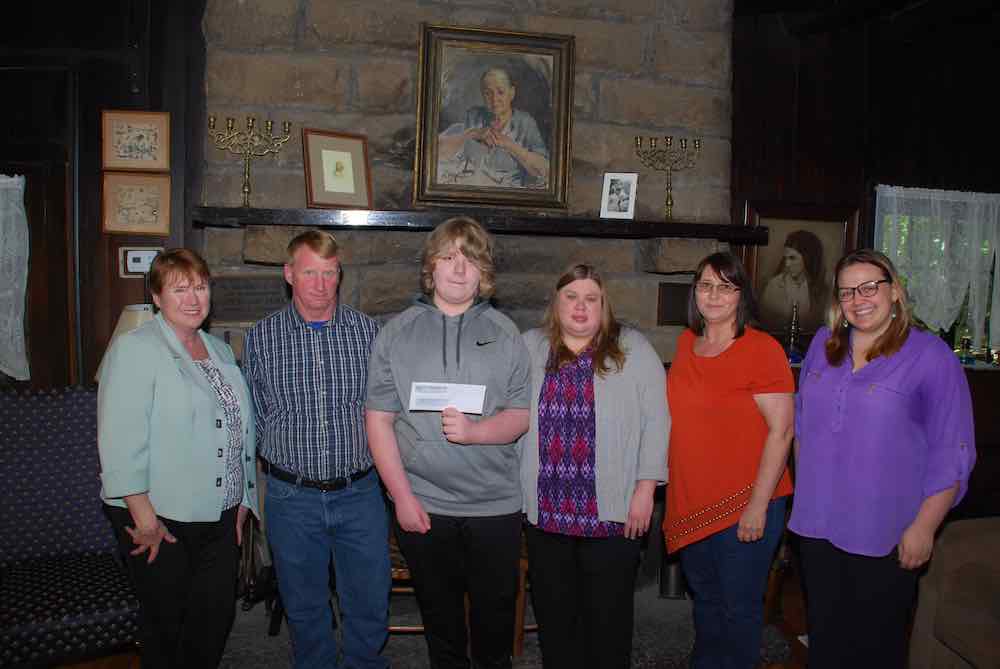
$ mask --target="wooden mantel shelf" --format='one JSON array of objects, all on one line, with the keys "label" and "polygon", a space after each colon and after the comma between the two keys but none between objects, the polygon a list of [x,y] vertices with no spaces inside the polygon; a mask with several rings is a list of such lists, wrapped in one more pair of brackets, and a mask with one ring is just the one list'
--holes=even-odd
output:
[{"label": "wooden mantel shelf", "polygon": [[334,229],[428,231],[450,217],[464,214],[475,218],[494,234],[509,234],[626,239],[676,238],[714,239],[734,244],[765,245],[769,239],[767,227],[681,222],[656,222],[598,219],[484,210],[355,210],[323,209],[279,209],[196,207],[192,211],[193,224],[200,227],[241,227],[252,225],[321,227]]}]

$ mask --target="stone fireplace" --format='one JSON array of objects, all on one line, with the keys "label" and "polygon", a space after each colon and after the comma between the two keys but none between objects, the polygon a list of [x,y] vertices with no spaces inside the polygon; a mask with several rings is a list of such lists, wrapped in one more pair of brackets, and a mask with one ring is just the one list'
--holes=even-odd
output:
[{"label": "stone fireplace", "polygon": [[[568,217],[597,217],[604,172],[638,172],[636,220],[661,221],[665,176],[642,168],[634,154],[634,135],[702,138],[701,158],[693,169],[674,174],[674,219],[691,223],[723,224],[730,223],[731,79],[732,0],[538,0],[458,0],[450,2],[387,0],[260,0],[208,0],[203,26],[206,42],[205,111],[216,116],[292,122],[292,138],[277,157],[253,162],[251,206],[296,209],[306,206],[300,130],[306,127],[368,135],[376,209],[411,208],[419,31],[422,23],[575,35],[576,52]],[[497,306],[524,328],[537,325],[556,278],[570,262],[585,261],[595,264],[608,279],[610,296],[618,317],[646,333],[665,361],[670,359],[680,327],[657,324],[657,298],[661,282],[685,282],[698,259],[725,245],[713,239],[628,239],[497,234]],[[346,271],[340,299],[380,319],[403,309],[418,289],[418,254],[425,232],[336,230]],[[297,230],[293,227],[252,225],[239,228],[204,227],[201,247],[221,284],[279,287],[284,245]],[[203,148],[200,205],[225,208],[241,204],[242,164],[206,143]],[[239,349],[242,330],[272,304],[266,298],[221,311],[212,324]]]}]

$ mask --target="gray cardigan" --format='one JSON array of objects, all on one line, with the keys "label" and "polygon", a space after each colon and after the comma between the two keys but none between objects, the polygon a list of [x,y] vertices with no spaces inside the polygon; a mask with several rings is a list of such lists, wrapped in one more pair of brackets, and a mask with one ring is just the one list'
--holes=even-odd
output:
[{"label": "gray cardigan", "polygon": [[[669,437],[670,419],[666,400],[665,373],[662,361],[643,335],[633,329],[623,328],[620,341],[627,357],[621,372],[611,371],[603,377],[595,374],[596,450],[596,487],[599,519],[603,521],[625,522],[637,480],[667,481],[667,449]],[[539,470],[538,415],[539,394],[545,375],[545,366],[550,350],[549,342],[543,330],[535,329],[523,334],[531,360],[532,385],[530,423],[521,453],[521,480],[525,513],[530,524],[538,523],[538,480]]]}]

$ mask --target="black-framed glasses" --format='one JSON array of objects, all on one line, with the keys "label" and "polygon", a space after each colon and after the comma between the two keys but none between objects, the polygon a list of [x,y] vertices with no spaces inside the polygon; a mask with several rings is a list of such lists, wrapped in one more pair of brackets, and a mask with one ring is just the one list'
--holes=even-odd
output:
[{"label": "black-framed glasses", "polygon": [[888,279],[882,279],[880,280],[875,280],[862,283],[854,287],[838,287],[837,292],[837,297],[840,302],[848,302],[852,300],[856,292],[863,297],[872,297],[876,295],[879,289],[880,284],[885,283],[893,283]]},{"label": "black-framed glasses", "polygon": [[719,295],[725,297],[731,296],[739,292],[740,288],[733,284],[724,282],[722,283],[714,283],[707,281],[699,281],[695,283],[695,290],[700,293],[705,294],[710,294],[713,290],[718,292]]}]

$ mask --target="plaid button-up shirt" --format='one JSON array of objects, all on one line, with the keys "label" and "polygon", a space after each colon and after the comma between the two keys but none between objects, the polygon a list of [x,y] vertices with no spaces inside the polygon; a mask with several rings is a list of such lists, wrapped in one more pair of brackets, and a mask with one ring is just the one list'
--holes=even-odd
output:
[{"label": "plaid button-up shirt", "polygon": [[368,446],[364,417],[364,403],[369,355],[379,327],[374,320],[349,306],[338,304],[333,319],[320,328],[312,328],[300,315],[292,303],[286,308],[263,319],[248,331],[244,344],[243,367],[255,407],[258,453],[271,464],[307,479],[324,480],[347,476],[370,467],[373,462]]}]

